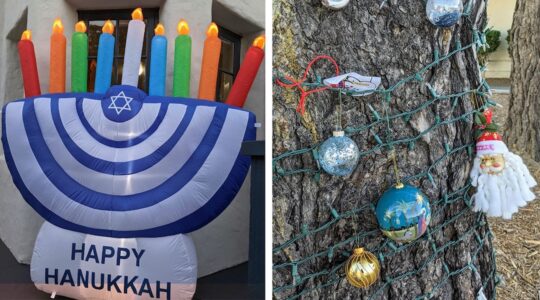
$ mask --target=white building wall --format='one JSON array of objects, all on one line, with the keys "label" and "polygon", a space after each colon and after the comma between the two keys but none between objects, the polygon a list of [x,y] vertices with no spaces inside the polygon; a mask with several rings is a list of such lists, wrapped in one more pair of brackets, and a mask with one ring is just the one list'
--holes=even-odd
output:
[{"label": "white building wall", "polygon": [[512,61],[508,51],[509,44],[506,40],[513,21],[513,15],[516,4],[516,0],[490,0],[487,7],[488,23],[488,28],[492,28],[501,32],[500,41],[500,45],[496,51],[489,55],[486,76],[487,78],[508,79],[510,76]]},{"label": "white building wall", "polygon": [[54,1],[49,1],[29,0],[28,11],[28,28],[32,30],[37,62],[38,64],[38,70],[40,77],[40,84],[42,93],[48,93],[49,89],[49,59],[50,53],[49,48],[53,22],[55,18],[61,18],[64,26],[64,34],[67,40],[66,57],[66,90],[69,91],[71,86],[70,70],[71,62],[71,37],[74,31],[75,24],[78,20],[76,10],[66,2],[58,0]]},{"label": "white building wall", "polygon": [[[205,227],[191,234],[196,244],[199,264],[199,277],[245,262],[248,258],[249,218],[249,175],[237,197],[221,215]],[[28,5],[28,28],[32,30],[38,65],[42,93],[48,92],[48,83],[49,39],[54,18],[61,17],[64,24],[64,31],[68,41],[66,86],[68,91],[70,86],[70,53],[71,45],[70,38],[77,20],[78,0],[51,0],[47,1],[33,0],[8,0],[0,2],[0,33],[3,37],[11,30]],[[19,262],[29,263],[36,235],[43,220],[22,198],[13,184],[5,163],[3,150],[0,151],[0,237],[9,248]],[[176,36],[176,26],[180,18],[186,19],[190,27],[193,46],[192,50],[191,95],[194,99],[197,95],[201,61],[206,29],[212,19],[212,0],[175,1],[167,0],[160,7],[160,21],[165,27],[168,40],[167,95],[172,93],[173,60],[174,54],[174,40]],[[262,28],[264,24],[264,0],[242,1],[234,1],[220,0],[224,6],[229,8],[248,22],[258,22],[247,32],[236,32],[242,36],[242,56],[261,29],[253,31],[253,28]],[[12,100],[13,96],[7,99],[6,94],[23,96],[23,89],[14,85],[13,80],[5,80],[9,75],[21,77],[20,73],[6,74],[6,64],[18,69],[18,57],[16,53],[16,42],[14,52],[6,51],[7,39],[0,39],[0,93],[6,102]],[[258,122],[264,123],[264,68],[262,65],[247,101],[246,109],[253,111],[257,116]],[[125,0],[117,0],[114,8],[133,8],[134,2]],[[258,139],[264,139],[264,127],[258,130]],[[144,7],[146,1],[134,1]],[[90,2],[82,1],[79,5],[91,5]],[[6,12],[2,7],[11,9]]]},{"label": "white building wall", "polygon": [[192,38],[192,57],[190,94],[192,98],[196,98],[198,93],[198,87],[204,42],[206,38],[206,31],[208,26],[212,20],[211,12],[212,0],[180,1],[175,1],[167,0],[160,9],[159,21],[166,27],[166,35],[168,40],[167,67],[167,94],[172,94],[172,88],[174,53],[174,42],[177,35],[176,27],[179,20],[183,18],[187,21],[190,28],[190,34]]},{"label": "white building wall", "polygon": [[[3,148],[0,148],[0,237],[14,255],[19,262],[28,263],[29,264],[36,235],[43,221],[22,198],[12,182],[11,176],[6,166]],[[19,85],[14,84],[10,77],[17,74],[18,66],[19,62],[16,50],[16,41],[6,38],[1,38],[0,43],[0,94],[4,103],[13,100],[12,97],[18,98],[22,98],[23,92]],[[3,6],[0,31],[2,37],[6,37],[15,26],[23,14],[30,1],[7,0],[2,2]],[[33,40],[40,39],[37,34],[38,28],[27,27],[33,30]],[[43,61],[39,66],[39,73],[45,72],[45,64]],[[47,76],[40,75],[43,84],[44,77],[49,77],[47,72]],[[48,49],[45,53],[40,54],[48,56]],[[46,86],[42,84],[42,89]],[[21,76],[19,70],[18,75]]]}]

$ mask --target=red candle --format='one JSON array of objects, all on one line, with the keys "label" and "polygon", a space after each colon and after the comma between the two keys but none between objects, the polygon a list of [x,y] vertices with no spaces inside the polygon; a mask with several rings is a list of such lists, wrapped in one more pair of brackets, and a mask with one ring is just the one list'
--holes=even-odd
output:
[{"label": "red candle", "polygon": [[33,44],[31,40],[31,31],[29,30],[24,31],[18,44],[18,49],[23,79],[25,97],[30,97],[37,96],[41,94],[40,87],[39,78],[34,48]]},{"label": "red candle", "polygon": [[227,104],[239,107],[243,107],[244,104],[264,57],[264,49],[265,40],[264,36],[259,36],[254,41],[252,45],[248,50],[232,87],[227,98],[226,103]]}]

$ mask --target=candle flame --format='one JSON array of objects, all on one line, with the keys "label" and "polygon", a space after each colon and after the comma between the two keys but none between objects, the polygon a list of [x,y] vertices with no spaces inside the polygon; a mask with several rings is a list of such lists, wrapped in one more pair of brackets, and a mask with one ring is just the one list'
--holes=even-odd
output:
[{"label": "candle flame", "polygon": [[182,20],[180,20],[177,26],[177,30],[178,34],[183,35],[188,35],[190,31],[188,24],[183,18]]},{"label": "candle flame", "polygon": [[209,26],[207,30],[207,37],[217,37],[219,32],[217,25],[213,22],[209,25]]},{"label": "candle flame", "polygon": [[64,30],[62,22],[60,18],[56,18],[53,23],[53,33],[63,34],[63,28]]},{"label": "candle flame", "polygon": [[158,23],[154,30],[156,36],[157,35],[164,35],[165,31],[165,30],[164,26],[160,23]]},{"label": "candle flame", "polygon": [[107,20],[103,26],[102,28],[102,32],[105,33],[112,34],[114,31],[114,24],[109,20]]},{"label": "candle flame", "polygon": [[21,38],[21,40],[31,40],[31,32],[30,30],[26,30],[22,33]]},{"label": "candle flame", "polygon": [[141,8],[136,8],[132,13],[131,15],[133,20],[143,20],[143,13]]},{"label": "candle flame", "polygon": [[85,25],[84,21],[80,21],[75,24],[75,30],[76,32],[80,32],[85,33],[87,29],[86,25]]},{"label": "candle flame", "polygon": [[265,36],[263,35],[261,35],[254,40],[252,45],[261,49],[263,49],[265,45]]}]

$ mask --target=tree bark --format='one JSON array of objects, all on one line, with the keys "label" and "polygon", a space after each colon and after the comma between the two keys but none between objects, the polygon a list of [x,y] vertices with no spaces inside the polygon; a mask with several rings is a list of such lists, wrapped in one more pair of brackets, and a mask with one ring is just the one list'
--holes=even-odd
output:
[{"label": "tree bark", "polygon": [[[308,279],[295,286],[274,292],[274,298],[285,299],[303,293],[300,299],[367,299],[379,289],[383,291],[372,299],[411,299],[429,295],[436,299],[475,299],[483,282],[489,281],[483,293],[490,299],[494,297],[494,277],[488,278],[494,267],[491,239],[481,247],[474,235],[462,236],[476,221],[479,216],[468,208],[463,200],[445,205],[438,201],[445,194],[458,190],[467,184],[472,157],[465,151],[459,151],[438,163],[433,163],[445,153],[444,143],[451,149],[475,142],[472,135],[473,122],[470,116],[465,120],[441,126],[422,137],[410,151],[405,143],[396,146],[401,177],[407,177],[423,172],[430,166],[435,186],[425,177],[409,182],[422,190],[431,200],[432,217],[430,228],[450,223],[431,237],[438,248],[462,237],[461,241],[434,255],[432,242],[425,239],[381,262],[381,280],[369,289],[358,289],[351,286],[344,279],[330,286],[318,288],[330,279],[323,275]],[[485,28],[485,0],[471,0],[471,14],[449,30],[438,29],[425,18],[425,1],[409,0],[390,0],[381,7],[381,0],[352,1],[341,11],[332,11],[323,7],[319,1],[273,0],[273,64],[275,77],[286,74],[299,79],[310,60],[321,53],[332,56],[340,66],[342,73],[353,72],[382,78],[382,85],[387,88],[433,61],[435,48],[439,50],[441,57],[453,50],[458,40],[464,46],[473,42],[472,28]],[[333,219],[329,206],[341,213],[368,204],[376,205],[379,198],[395,181],[388,149],[383,149],[362,157],[354,173],[346,178],[335,177],[322,173],[318,182],[310,172],[281,177],[275,173],[273,183],[273,246],[278,246],[300,234],[304,225],[309,229],[317,228]],[[308,96],[304,117],[296,112],[299,95],[298,91],[286,89],[275,84],[273,104],[273,157],[289,151],[313,146],[330,136],[335,124],[337,96],[328,90]],[[417,108],[432,96],[424,83],[429,83],[439,95],[455,94],[464,90],[477,88],[481,82],[475,47],[454,55],[423,74],[422,81],[408,82],[392,92],[388,114],[392,115]],[[282,250],[273,252],[273,264],[277,265],[306,258],[356,234],[379,229],[373,211],[352,218],[342,219],[327,230],[301,239]],[[454,109],[452,101],[439,101],[412,115],[410,120],[396,119],[392,122],[394,139],[414,137],[436,122],[436,114],[444,121],[473,110],[471,98],[462,97]],[[343,97],[343,125],[351,127],[358,127],[375,121],[368,103],[383,116],[384,109],[380,94],[355,98]],[[348,258],[339,251],[352,251],[353,244],[335,249],[336,254],[331,258],[324,256],[299,265],[298,274],[303,276],[332,268]],[[317,168],[311,152],[277,161],[276,167],[284,169]],[[291,268],[280,268],[273,271],[274,289],[293,284]],[[351,136],[362,152],[377,147],[377,142],[371,133],[365,132]],[[384,278],[416,270],[432,255],[438,256],[417,274],[384,285]],[[333,65],[318,61],[311,72],[323,78],[333,76]],[[382,233],[358,241],[363,246],[374,249],[386,243]],[[466,271],[444,280],[444,264],[451,272],[466,266],[470,261],[479,272]],[[386,123],[371,130],[383,139],[386,135]],[[483,222],[476,233],[483,238],[487,235],[488,225]],[[464,210],[464,214],[452,221],[453,216]],[[474,248],[481,248],[478,256],[473,254]]]},{"label": "tree bark", "polygon": [[513,148],[529,155],[536,161],[540,161],[540,120],[538,116],[540,112],[539,92],[540,86],[540,0],[517,0],[510,35],[510,55],[512,59],[511,84],[511,98],[509,108],[508,119],[506,125],[506,138],[509,145]]}]

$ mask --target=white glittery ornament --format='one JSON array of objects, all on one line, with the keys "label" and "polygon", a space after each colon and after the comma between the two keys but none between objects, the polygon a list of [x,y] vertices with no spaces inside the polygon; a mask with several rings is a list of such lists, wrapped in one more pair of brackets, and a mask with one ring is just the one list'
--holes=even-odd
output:
[{"label": "white glittery ornament", "polygon": [[334,131],[333,136],[327,139],[319,148],[319,164],[329,174],[337,176],[346,176],[351,174],[357,166],[360,154],[357,145],[353,140],[346,136],[345,136],[343,131]]},{"label": "white glittery ornament", "polygon": [[322,2],[323,6],[324,6],[331,9],[336,10],[342,9],[344,7],[349,3],[349,0],[322,0]]},{"label": "white glittery ornament", "polygon": [[463,5],[461,0],[428,0],[426,7],[426,11],[427,17],[433,25],[440,27],[448,27],[452,26],[459,21],[462,14],[463,9]]}]

